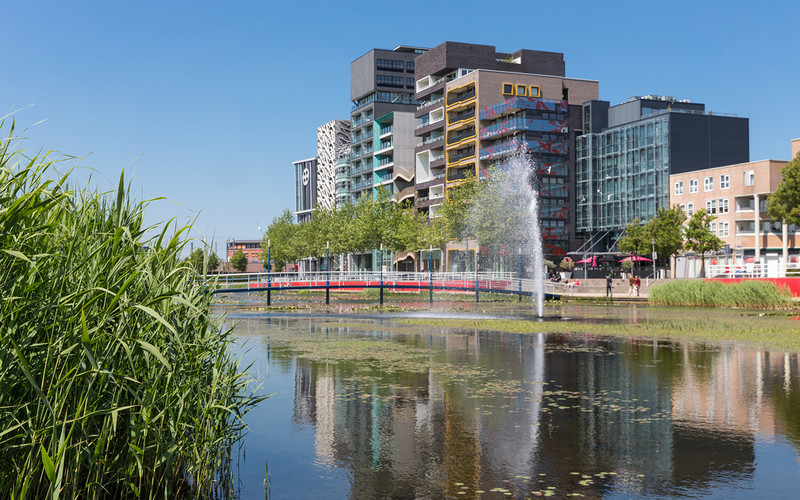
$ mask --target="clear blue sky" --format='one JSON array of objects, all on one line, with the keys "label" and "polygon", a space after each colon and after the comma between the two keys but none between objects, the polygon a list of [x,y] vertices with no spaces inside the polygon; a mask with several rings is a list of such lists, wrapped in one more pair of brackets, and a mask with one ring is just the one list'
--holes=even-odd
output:
[{"label": "clear blue sky", "polygon": [[705,103],[706,109],[750,118],[750,159],[790,159],[790,139],[800,137],[800,114],[797,22],[800,17],[800,1],[786,0],[759,3],[690,1],[660,2],[404,2],[177,2],[42,1],[6,2],[2,9],[0,89],[0,115],[21,108],[15,115],[18,127],[25,128],[25,150],[56,150],[83,158],[78,164],[96,169],[94,180],[104,188],[114,186],[122,169],[133,176],[133,186],[140,197],[169,197],[149,208],[150,220],[197,217],[195,236],[215,237],[221,254],[226,238],[255,238],[281,210],[294,207],[292,161],[316,155],[316,127],[331,119],[349,119],[349,62],[373,48],[392,48],[401,44],[432,47],[446,40],[495,45],[500,52],[523,48],[564,52],[568,76],[600,81],[600,98],[616,104],[634,95],[659,94]]}]

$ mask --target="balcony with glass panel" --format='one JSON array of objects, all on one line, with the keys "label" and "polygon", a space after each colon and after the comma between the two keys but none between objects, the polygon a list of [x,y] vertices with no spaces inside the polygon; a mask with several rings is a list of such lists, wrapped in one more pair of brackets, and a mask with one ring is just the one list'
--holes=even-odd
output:
[{"label": "balcony with glass panel", "polygon": [[568,129],[568,123],[564,121],[533,119],[528,119],[517,116],[495,124],[480,129],[480,138],[483,140],[506,135],[510,135],[519,131],[529,131],[556,134],[567,133]]},{"label": "balcony with glass panel", "polygon": [[480,150],[479,157],[480,160],[488,160],[514,154],[520,151],[525,151],[533,153],[550,154],[564,155],[568,154],[568,144],[565,142],[553,142],[530,140],[507,140]]}]

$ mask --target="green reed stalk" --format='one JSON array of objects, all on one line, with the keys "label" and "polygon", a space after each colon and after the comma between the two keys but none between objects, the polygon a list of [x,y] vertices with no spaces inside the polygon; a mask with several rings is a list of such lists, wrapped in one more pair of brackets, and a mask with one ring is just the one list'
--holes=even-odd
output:
[{"label": "green reed stalk", "polygon": [[676,280],[653,287],[649,293],[649,303],[659,305],[678,305],[708,307],[774,308],[785,308],[791,304],[791,295],[787,290],[767,281],[749,280],[736,283],[725,283],[717,281],[689,280]]},{"label": "green reed stalk", "polygon": [[0,492],[9,498],[168,498],[224,495],[231,484],[229,472],[231,446],[239,439],[244,426],[241,416],[260,400],[252,395],[251,379],[231,354],[232,335],[209,317],[210,295],[199,282],[197,273],[180,262],[188,229],[168,222],[159,228],[144,227],[145,203],[134,203],[122,175],[115,194],[69,189],[69,174],[58,175],[48,154],[29,158],[9,148],[14,140],[11,133],[0,145]]}]

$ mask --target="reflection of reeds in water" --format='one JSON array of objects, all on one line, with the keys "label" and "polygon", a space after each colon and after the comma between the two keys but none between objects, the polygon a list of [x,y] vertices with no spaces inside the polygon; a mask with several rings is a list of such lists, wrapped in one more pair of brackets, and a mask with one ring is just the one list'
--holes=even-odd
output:
[{"label": "reflection of reeds in water", "polygon": [[180,263],[186,226],[169,235],[169,224],[149,240],[143,221],[145,203],[134,204],[121,177],[118,193],[100,194],[85,190],[69,191],[68,176],[57,174],[47,156],[30,159],[10,151],[11,135],[0,147],[0,411],[0,492],[12,498],[73,498],[166,497],[225,494],[231,482],[229,476],[230,449],[244,427],[239,417],[257,401],[247,394],[248,379],[229,352],[230,335],[211,320],[208,309],[211,298],[193,271]]}]

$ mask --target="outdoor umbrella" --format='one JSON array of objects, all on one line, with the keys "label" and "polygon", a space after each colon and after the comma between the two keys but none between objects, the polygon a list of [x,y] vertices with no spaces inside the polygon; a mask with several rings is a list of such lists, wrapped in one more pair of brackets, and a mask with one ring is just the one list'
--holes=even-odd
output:
[{"label": "outdoor umbrella", "polygon": [[597,267],[597,258],[596,256],[592,256],[592,257],[585,259],[577,261],[575,262],[579,264],[582,263],[590,263],[593,267]]},{"label": "outdoor umbrella", "polygon": [[635,255],[635,256],[626,257],[618,262],[624,262],[629,261],[638,262],[643,261],[652,262],[652,259],[647,258],[642,256]]}]

